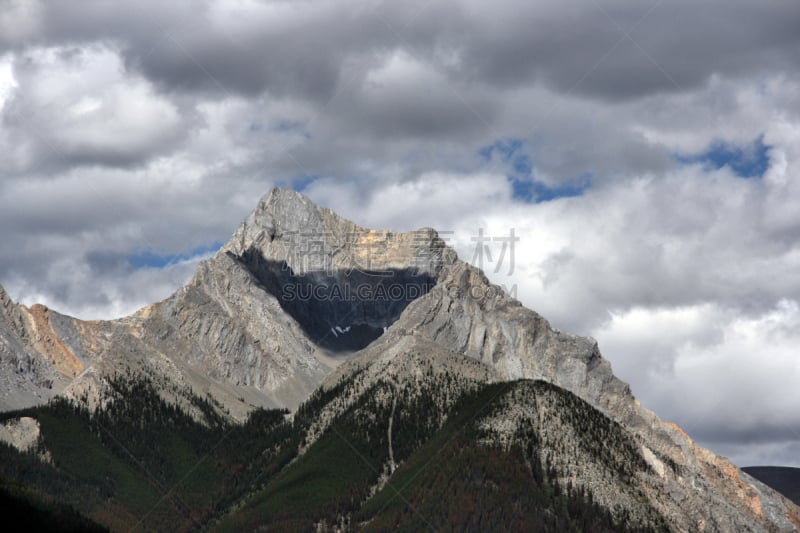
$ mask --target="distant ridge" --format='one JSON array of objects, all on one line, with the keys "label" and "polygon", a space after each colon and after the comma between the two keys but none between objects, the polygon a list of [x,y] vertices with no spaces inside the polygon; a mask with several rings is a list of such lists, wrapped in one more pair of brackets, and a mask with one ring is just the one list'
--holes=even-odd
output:
[{"label": "distant ridge", "polygon": [[754,466],[752,467],[744,467],[742,470],[767,485],[776,490],[800,506],[800,468],[775,466]]}]

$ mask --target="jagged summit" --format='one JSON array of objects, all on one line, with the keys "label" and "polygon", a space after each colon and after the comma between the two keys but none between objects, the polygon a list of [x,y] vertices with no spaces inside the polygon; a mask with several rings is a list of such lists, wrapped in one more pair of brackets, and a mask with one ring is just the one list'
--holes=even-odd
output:
[{"label": "jagged summit", "polygon": [[429,227],[405,233],[364,228],[338,215],[330,209],[319,207],[303,194],[292,190],[275,188],[263,197],[256,208],[238,228],[229,242],[222,248],[222,252],[242,256],[248,253],[258,252],[266,260],[286,263],[297,274],[331,269],[350,271],[413,270],[435,277],[444,264],[453,262],[457,257],[454,251],[447,247],[436,231]]},{"label": "jagged summit", "polygon": [[242,224],[220,252],[238,261],[276,298],[284,310],[295,319],[312,342],[335,352],[345,352],[364,348],[395,322],[411,301],[427,293],[436,283],[444,267],[457,259],[454,251],[447,247],[434,230],[426,229],[403,233],[367,229],[339,216],[331,210],[317,206],[305,196],[294,191],[274,189],[259,202],[256,209]]},{"label": "jagged summit", "polygon": [[[240,421],[257,406],[294,408],[314,394],[333,399],[322,407],[304,442],[310,446],[342,412],[390,382],[415,390],[432,386],[443,372],[480,384],[541,379],[582,399],[628,432],[647,470],[636,477],[635,490],[677,530],[756,531],[791,531],[800,526],[800,510],[716,455],[697,446],[679,427],[664,422],[636,401],[627,384],[616,378],[593,339],[563,333],[489,281],[481,271],[460,260],[433,229],[402,233],[365,229],[319,206],[298,192],[276,189],[266,194],[217,255],[201,263],[192,279],[172,296],[125,319],[103,322],[84,322],[51,312],[34,314],[13,304],[0,289],[0,372],[5,376],[23,360],[39,370],[11,380],[0,408],[38,403],[58,393],[98,406],[107,400],[110,375],[131,373],[148,376],[169,401],[200,417],[191,399],[193,394],[210,397],[218,407]],[[512,397],[510,411],[492,418],[501,429],[530,422],[537,406]],[[569,480],[614,495],[613,487],[573,468]],[[81,364],[77,375],[70,375],[55,363],[57,353],[63,362],[72,357]],[[354,383],[346,394],[336,387],[345,380]],[[47,371],[59,378],[44,382]]]},{"label": "jagged summit", "polygon": [[67,385],[82,367],[82,362],[74,357],[55,333],[53,325],[61,322],[65,317],[40,305],[35,305],[30,308],[15,303],[0,285],[0,409],[16,408],[42,403]]}]

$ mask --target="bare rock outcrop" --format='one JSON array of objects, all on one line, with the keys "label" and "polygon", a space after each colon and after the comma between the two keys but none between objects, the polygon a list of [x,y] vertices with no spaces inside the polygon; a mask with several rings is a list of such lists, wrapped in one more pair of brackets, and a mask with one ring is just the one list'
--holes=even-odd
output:
[{"label": "bare rock outcrop", "polygon": [[0,410],[16,409],[45,402],[66,386],[70,378],[60,373],[51,359],[37,349],[37,337],[34,324],[29,319],[30,315],[24,307],[14,303],[0,285]]},{"label": "bare rock outcrop", "polygon": [[40,426],[36,419],[29,417],[22,417],[20,418],[12,419],[0,424],[0,440],[7,443],[21,451],[27,451],[32,449],[36,446],[40,436]]}]

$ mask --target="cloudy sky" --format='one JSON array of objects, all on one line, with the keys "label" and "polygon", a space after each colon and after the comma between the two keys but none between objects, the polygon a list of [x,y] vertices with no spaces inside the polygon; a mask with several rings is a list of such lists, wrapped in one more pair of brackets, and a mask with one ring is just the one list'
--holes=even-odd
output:
[{"label": "cloudy sky", "polygon": [[[477,263],[560,329],[596,337],[605,355],[642,401],[665,418],[677,421],[702,443],[740,463],[800,465],[800,149],[800,3],[786,0],[454,2],[300,1],[0,0],[0,284],[25,304],[40,302],[83,318],[112,318],[164,297],[187,280],[199,260],[216,250],[271,186],[293,187],[365,226],[403,230],[430,225],[444,231],[463,258]],[[499,264],[499,240],[480,258],[471,237],[508,237],[512,228],[518,238],[514,264]]]}]

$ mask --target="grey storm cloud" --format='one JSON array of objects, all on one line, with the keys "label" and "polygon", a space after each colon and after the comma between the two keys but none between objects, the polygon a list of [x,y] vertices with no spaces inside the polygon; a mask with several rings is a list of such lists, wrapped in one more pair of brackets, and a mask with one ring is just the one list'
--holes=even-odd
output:
[{"label": "grey storm cloud", "polygon": [[218,91],[255,95],[266,91],[276,95],[290,94],[323,103],[333,95],[353,63],[368,62],[390,50],[403,49],[430,60],[452,79],[510,87],[541,81],[561,91],[575,90],[585,95],[614,100],[633,98],[664,91],[688,90],[703,84],[713,75],[750,76],[769,71],[798,69],[800,5],[779,0],[715,2],[634,2],[630,1],[536,2],[402,2],[261,3],[251,12],[210,2],[107,2],[98,0],[79,3],[37,0],[19,16],[30,19],[30,30],[4,39],[7,48],[20,48],[34,43],[55,44],[106,41],[119,45],[127,67],[139,71],[166,91]]},{"label": "grey storm cloud", "polygon": [[[442,1],[223,2],[211,1],[0,0],[0,281],[12,296],[89,318],[119,316],[164,297],[185,282],[210,246],[225,241],[266,190],[275,185],[302,187],[313,199],[367,226],[403,229],[424,225],[452,232],[454,247],[469,261],[471,237],[479,227],[502,234],[513,226],[522,240],[513,279],[490,273],[498,283],[517,283],[521,300],[563,329],[595,336],[614,367],[646,404],[740,462],[797,462],[797,428],[800,330],[800,187],[795,170],[800,159],[800,3],[778,0],[514,2]],[[746,180],[730,165],[691,160],[720,144],[748,155],[759,138],[767,148],[767,171]],[[181,259],[168,265],[142,266],[131,260],[141,253]],[[558,191],[583,183],[573,198]]]}]

